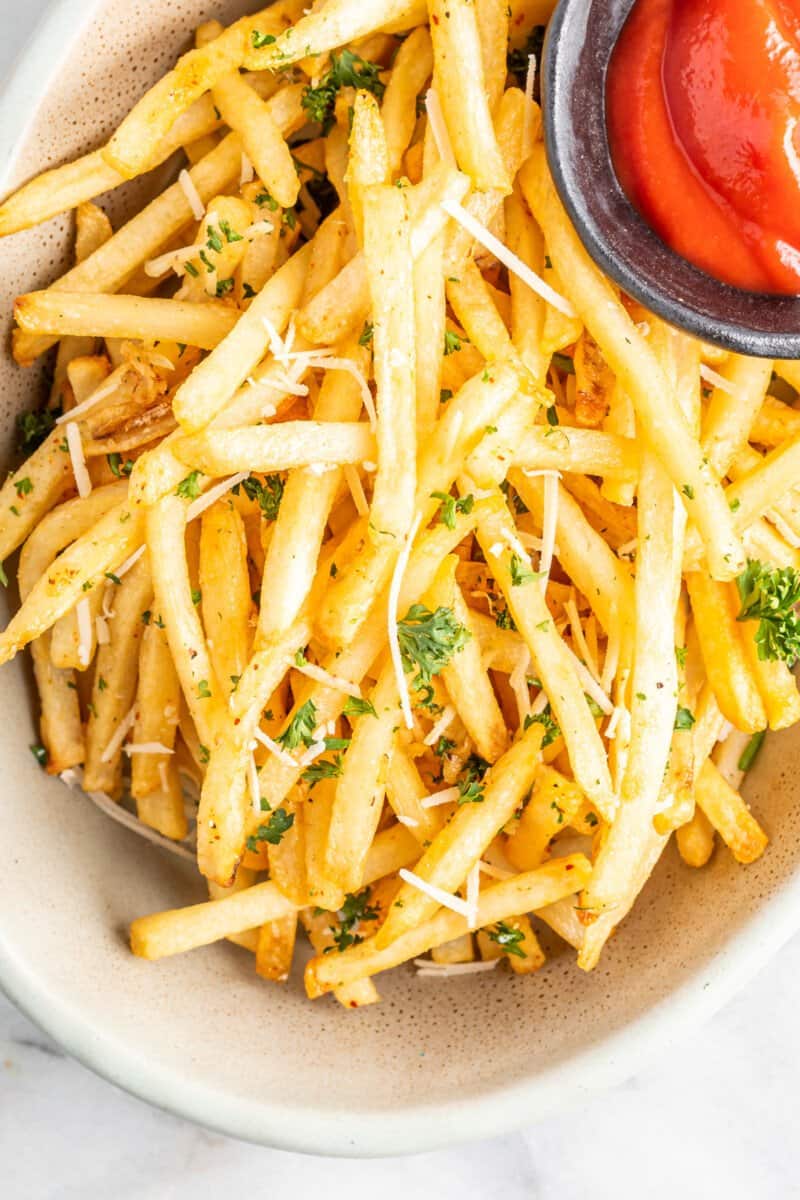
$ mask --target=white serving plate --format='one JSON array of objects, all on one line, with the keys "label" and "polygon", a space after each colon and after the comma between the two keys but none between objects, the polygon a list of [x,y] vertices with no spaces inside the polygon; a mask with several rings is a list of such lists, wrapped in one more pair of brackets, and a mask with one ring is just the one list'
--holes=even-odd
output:
[{"label": "white serving plate", "polygon": [[[125,929],[135,915],[204,898],[202,883],[182,863],[119,827],[38,768],[27,747],[36,737],[28,664],[21,661],[2,671],[0,842],[3,858],[0,910],[0,983],[19,1007],[81,1061],[108,1079],[155,1104],[232,1135],[291,1150],[360,1156],[417,1152],[462,1140],[487,1137],[533,1121],[631,1074],[729,998],[800,926],[800,801],[794,736],[770,739],[749,782],[749,800],[774,841],[758,863],[742,869],[720,848],[708,868],[693,873],[669,850],[633,911],[589,977],[577,970],[572,954],[556,947],[545,969],[528,979],[499,973],[443,982],[415,979],[411,968],[378,979],[384,1003],[349,1014],[327,999],[309,1003],[298,970],[285,988],[259,982],[246,953],[224,944],[154,964],[135,959],[126,948]],[[59,0],[41,25],[0,99],[1,191],[41,169],[100,144],[138,95],[172,63],[194,25],[210,14],[202,0]],[[7,334],[14,295],[50,281],[66,263],[70,221],[60,220],[3,242],[0,310]],[[42,379],[14,367],[7,352],[0,363],[0,431],[3,466],[12,460],[15,414],[39,399]],[[107,198],[115,222],[155,185],[146,179]],[[222,19],[240,15],[247,5],[238,0],[216,6]]]}]

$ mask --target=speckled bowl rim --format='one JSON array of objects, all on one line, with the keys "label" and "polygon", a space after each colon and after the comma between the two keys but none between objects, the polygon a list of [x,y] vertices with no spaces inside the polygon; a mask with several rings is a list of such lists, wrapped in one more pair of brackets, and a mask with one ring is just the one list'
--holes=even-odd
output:
[{"label": "speckled bowl rim", "polygon": [[[0,986],[20,1010],[80,1062],[105,1079],[153,1105],[227,1135],[283,1150],[338,1156],[373,1157],[421,1152],[499,1135],[579,1104],[595,1092],[628,1079],[696,1024],[708,1018],[751,979],[800,927],[800,873],[794,874],[762,909],[745,921],[712,962],[658,1004],[620,1030],[567,1060],[508,1087],[499,1087],[478,1099],[461,1096],[448,1103],[376,1113],[345,1108],[335,1115],[312,1107],[243,1100],[184,1079],[155,1060],[143,1060],[132,1046],[123,1046],[71,1009],[63,996],[50,990],[0,944]],[[18,122],[19,113],[34,112],[55,79],[62,55],[82,34],[103,0],[57,0],[45,13],[0,95],[0,190],[6,192],[17,145],[26,131]],[[358,1145],[354,1150],[352,1132],[357,1121]]]}]

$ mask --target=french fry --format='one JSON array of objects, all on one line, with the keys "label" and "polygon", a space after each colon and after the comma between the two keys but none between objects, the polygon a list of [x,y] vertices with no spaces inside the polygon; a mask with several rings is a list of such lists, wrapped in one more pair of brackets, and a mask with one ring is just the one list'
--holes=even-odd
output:
[{"label": "french fry", "polygon": [[376,470],[374,480],[367,541],[361,555],[330,588],[316,627],[329,646],[344,645],[364,618],[376,594],[387,583],[405,535],[413,520],[416,477],[416,409],[413,278],[408,207],[401,189],[378,185],[364,189],[362,200],[364,219],[364,253],[372,299],[373,322],[374,374],[377,386]]},{"label": "french fry", "polygon": [[709,861],[714,850],[715,834],[714,828],[702,809],[696,807],[692,818],[685,824],[676,830],[676,840],[679,852],[684,862],[691,867],[703,867]]},{"label": "french fry", "polygon": [[142,544],[145,518],[123,503],[116,505],[102,515],[94,526],[77,538],[56,560],[31,588],[29,594],[0,637],[0,662],[8,661],[24,646],[47,630],[110,571],[126,560]]},{"label": "french fry", "polygon": [[250,621],[252,604],[247,565],[247,547],[243,520],[230,499],[219,501],[203,513],[201,520],[199,571],[200,606],[213,668],[223,691],[235,688],[249,660],[253,637]]},{"label": "french fry", "polygon": [[600,346],[615,375],[634,403],[641,432],[660,460],[683,499],[689,514],[701,533],[713,576],[722,580],[732,578],[744,568],[744,553],[734,530],[731,513],[718,480],[691,433],[686,420],[676,404],[661,367],[610,286],[593,265],[568,222],[547,172],[542,146],[537,148],[521,171],[521,184],[526,198],[542,228],[553,260],[569,284],[570,298]]},{"label": "french fry", "polygon": [[386,183],[389,176],[388,152],[384,127],[376,99],[369,93],[360,90],[356,92],[349,141],[349,154],[345,177],[349,202],[356,234],[360,243],[363,244],[364,234],[363,199],[365,188]]},{"label": "french fry", "polygon": [[271,113],[269,103],[261,99],[240,74],[234,71],[224,75],[214,85],[213,96],[224,122],[240,136],[243,149],[255,168],[257,174],[278,204],[285,208],[292,207],[296,202],[300,184],[289,149],[281,130]]},{"label": "french fry", "polygon": [[[181,185],[177,182],[155,199],[85,260],[55,282],[47,292],[84,293],[111,293],[120,290],[136,268],[159,252],[169,240],[192,222],[193,210]],[[210,155],[195,166],[188,174],[203,203],[225,190],[238,174],[241,160],[241,146],[237,135],[228,135]],[[52,345],[54,338],[46,336],[29,337],[24,331],[14,339],[14,356],[19,363],[26,365]],[[177,336],[176,341],[186,340]]]},{"label": "french fry", "polygon": [[[774,730],[788,728],[800,719],[800,695],[795,677],[784,661],[759,657],[753,624],[745,621],[740,627],[740,634],[746,660],[762,700],[766,714],[768,727]],[[734,607],[739,596],[732,596]]]},{"label": "french fry", "polygon": [[173,760],[173,754],[180,710],[180,686],[164,631],[150,617],[142,633],[139,654],[136,712],[132,740],[137,745],[153,744],[165,747],[165,753],[149,752],[131,755],[131,794],[137,802],[137,813],[141,819],[165,836],[180,840],[187,836],[187,824],[182,793]]},{"label": "french fry", "polygon": [[441,811],[435,808],[423,808],[421,802],[429,792],[412,758],[396,736],[389,761],[385,784],[387,800],[398,819],[404,822],[421,845],[430,842],[441,829],[442,821]]},{"label": "french fry", "polygon": [[386,137],[388,170],[390,179],[394,179],[401,171],[403,156],[411,140],[417,120],[417,98],[422,93],[433,68],[433,56],[430,35],[425,27],[418,27],[403,41],[398,50],[383,100],[381,111]]},{"label": "french fry", "polygon": [[429,605],[432,610],[443,607],[451,610],[459,624],[467,630],[469,639],[464,647],[441,672],[442,679],[455,708],[475,746],[479,755],[489,763],[493,763],[505,753],[508,747],[508,736],[504,719],[496,698],[488,675],[482,664],[481,649],[473,627],[472,615],[455,580],[457,558],[450,556],[443,561],[428,595]]},{"label": "french fry", "polygon": [[[300,920],[317,955],[324,953],[335,944],[330,931],[330,916],[326,913],[304,908],[300,914]],[[342,1006],[349,1009],[361,1007],[365,1005],[378,1002],[380,998],[374,985],[370,979],[365,979],[351,985],[334,989],[334,995]]]},{"label": "french fry", "polygon": [[550,766],[542,764],[535,771],[531,797],[526,803],[516,828],[505,844],[504,849],[509,862],[519,871],[531,870],[540,865],[545,857],[549,843],[556,835],[569,825],[585,799],[583,792],[574,782]]},{"label": "french fry", "polygon": [[472,179],[477,190],[495,189],[506,193],[510,191],[509,179],[495,135],[487,90],[478,21],[475,8],[462,0],[445,3],[441,0],[429,0],[430,25],[434,62],[434,83],[439,93],[447,129],[458,164]]},{"label": "french fry", "polygon": [[[314,998],[332,989],[378,973],[413,958],[466,932],[466,922],[464,916],[441,909],[429,920],[415,927],[382,948],[377,943],[380,933],[336,956],[322,956],[311,960],[306,969],[305,978],[307,994]],[[578,890],[590,876],[591,864],[583,855],[572,855],[547,864],[533,871],[494,885],[481,893],[477,921],[481,927],[551,904]]]},{"label": "french fry", "polygon": [[[463,882],[499,829],[512,815],[532,784],[540,758],[541,726],[534,724],[501,758],[486,778],[481,802],[463,804],[436,838],[417,864],[414,873],[427,884],[452,894]],[[438,901],[410,883],[404,883],[374,940],[376,948],[383,949],[434,915],[439,905]]]},{"label": "french fry", "polygon": [[732,354],[722,373],[729,387],[715,386],[704,418],[702,441],[714,469],[721,478],[725,476],[736,455],[746,446],[752,425],[761,409],[772,374],[773,364],[771,360],[750,358]]},{"label": "french fry", "polygon": [[708,758],[699,769],[695,788],[697,804],[728,847],[736,860],[742,863],[750,863],[760,857],[767,845],[768,837],[751,813],[740,795],[728,785],[713,762]]},{"label": "french fry", "polygon": [[51,289],[18,297],[14,308],[15,319],[22,332],[46,337],[79,336],[170,340],[211,350],[225,339],[237,321],[238,313],[218,300],[201,305],[182,301],[121,295],[64,293]]},{"label": "french fry", "polygon": [[137,686],[139,649],[143,631],[142,612],[149,607],[152,590],[150,568],[146,557],[141,557],[116,587],[114,620],[110,624],[110,641],[100,647],[97,654],[90,712],[86,730],[86,754],[84,772],[84,785],[87,791],[101,791],[116,799],[120,797],[122,778],[122,743],[115,736],[133,705]]},{"label": "french fry", "polygon": [[[241,891],[232,891],[224,898],[142,917],[132,922],[130,934],[133,953],[143,958],[156,959],[187,951],[261,926],[270,921],[293,915],[297,910],[272,881],[257,884]],[[368,861],[365,882],[373,882],[413,861],[418,852],[417,844],[406,829],[396,826],[377,835]]]},{"label": "french fry", "polygon": [[344,760],[331,813],[325,862],[325,875],[344,892],[353,892],[361,886],[366,858],[380,819],[394,732],[400,722],[400,703],[396,678],[391,663],[383,669],[370,696],[373,712],[368,712],[354,720],[350,745]]},{"label": "french fry", "polygon": [[706,674],[723,714],[735,726],[744,731],[755,732],[766,727],[767,717],[762,699],[754,680],[744,649],[742,627],[736,623],[737,606],[732,593],[727,587],[712,580],[702,572],[691,572],[685,575],[696,629],[700,642]]},{"label": "french fry", "polygon": [[[50,632],[44,632],[32,645],[33,666],[41,707],[40,732],[48,757],[48,770],[57,774],[84,761],[84,742],[75,677],[73,671],[62,671],[54,667],[50,655]],[[18,579],[21,601],[25,601],[35,585],[64,546],[86,531],[108,507],[118,502],[126,489],[123,483],[94,491],[89,497],[66,502],[43,519],[29,538],[20,557]]]},{"label": "french fry", "polygon": [[536,672],[548,697],[565,740],[574,776],[576,780],[604,818],[610,819],[614,810],[613,790],[605,754],[575,668],[575,661],[555,628],[540,587],[530,571],[521,577],[525,582],[513,582],[512,559],[519,556],[510,548],[514,543],[513,523],[504,505],[498,515],[479,521],[477,531],[479,543],[504,596],[515,623],[530,650]]},{"label": "french fry", "polygon": [[355,422],[287,421],[276,425],[222,430],[194,435],[175,441],[174,452],[181,462],[210,476],[225,475],[248,469],[261,473],[266,473],[311,465],[317,463],[336,466],[368,460],[375,454],[375,438],[368,425]]},{"label": "french fry", "polygon": [[367,36],[378,31],[399,32],[414,28],[425,21],[425,5],[418,0],[366,0],[358,3],[354,0],[333,0],[321,8],[312,10],[289,31],[275,42],[259,48],[251,40],[245,59],[245,65],[254,70],[280,69],[303,58],[325,54],[339,46]]},{"label": "french fry", "polygon": [[[581,898],[582,906],[604,918],[610,915],[628,889],[641,861],[646,858],[676,719],[677,675],[674,633],[680,582],[683,535],[682,515],[671,482],[652,452],[644,456],[638,491],[639,548],[635,589],[636,605],[635,649],[631,679],[631,739],[621,787],[619,807],[596,859],[592,878]],[[584,953],[595,961],[602,945],[600,932],[590,928]]]}]

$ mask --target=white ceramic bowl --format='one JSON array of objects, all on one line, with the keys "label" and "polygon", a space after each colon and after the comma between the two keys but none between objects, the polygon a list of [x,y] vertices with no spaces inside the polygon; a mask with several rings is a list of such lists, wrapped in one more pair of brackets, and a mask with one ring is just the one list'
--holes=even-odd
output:
[{"label": "white ceramic bowl", "polygon": [[[533,1120],[639,1069],[645,1059],[723,1002],[800,926],[800,798],[792,737],[771,740],[751,777],[749,797],[774,841],[757,865],[739,868],[723,848],[705,871],[691,872],[670,850],[592,976],[577,971],[573,955],[554,945],[549,964],[533,978],[498,974],[444,982],[416,980],[409,969],[378,980],[384,1003],[351,1014],[330,1000],[306,1001],[298,971],[285,988],[260,982],[244,952],[224,944],[152,965],[129,955],[125,926],[135,915],[203,898],[203,887],[186,866],[112,823],[89,804],[40,772],[27,746],[36,739],[28,666],[20,662],[2,671],[0,843],[3,861],[0,909],[0,983],[25,1012],[88,1066],[146,1100],[233,1135],[297,1151],[359,1155],[410,1153],[461,1140],[486,1137]],[[194,24],[209,16],[206,0],[61,0],[43,23],[6,90],[0,109],[0,156],[3,191],[40,169],[100,144],[142,90],[171,64]],[[66,262],[69,221],[58,220],[2,243],[2,316],[8,327],[14,295],[50,281]],[[0,363],[0,430],[4,466],[12,460],[14,415],[40,398],[40,377],[15,368],[6,354]],[[114,221],[147,194],[153,180],[122,188],[107,201]],[[215,6],[221,18],[237,17],[246,6],[238,0]]]}]

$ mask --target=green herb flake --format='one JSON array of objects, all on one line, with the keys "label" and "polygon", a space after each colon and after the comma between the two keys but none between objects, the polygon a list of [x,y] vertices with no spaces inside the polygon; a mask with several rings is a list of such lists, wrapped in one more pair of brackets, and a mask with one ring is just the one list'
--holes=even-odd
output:
[{"label": "green herb flake", "polygon": [[675,731],[686,731],[691,730],[695,723],[696,719],[689,708],[682,706],[677,708],[674,726]]},{"label": "green herb flake", "polygon": [[791,567],[773,568],[758,561],[750,560],[745,570],[736,580],[741,606],[737,619],[741,622],[755,620],[759,622],[755,635],[758,656],[760,660],[781,660],[791,667],[800,656],[800,619],[797,608],[800,597],[800,572]]},{"label": "green herb flake", "polygon": [[286,728],[275,740],[287,751],[292,751],[302,745],[309,747],[314,740],[313,736],[317,723],[316,704],[310,699],[299,707]]},{"label": "green herb flake", "polygon": [[524,931],[514,927],[501,920],[493,928],[487,930],[489,938],[499,946],[505,954],[525,959],[526,954],[521,944],[524,940]]},{"label": "green herb flake", "polygon": [[414,604],[397,624],[397,634],[405,673],[416,672],[415,685],[430,685],[431,679],[442,671],[456,653],[463,649],[470,637],[470,632],[456,619],[452,609],[440,606],[433,612],[421,604]]},{"label": "green herb flake", "polygon": [[183,499],[194,500],[198,498],[201,492],[200,481],[202,478],[202,473],[198,470],[194,470],[179,482],[176,488],[175,494]]},{"label": "green herb flake", "polygon": [[375,708],[371,701],[363,698],[350,696],[346,702],[343,711],[343,715],[349,719],[367,715],[377,718],[377,713]]}]

